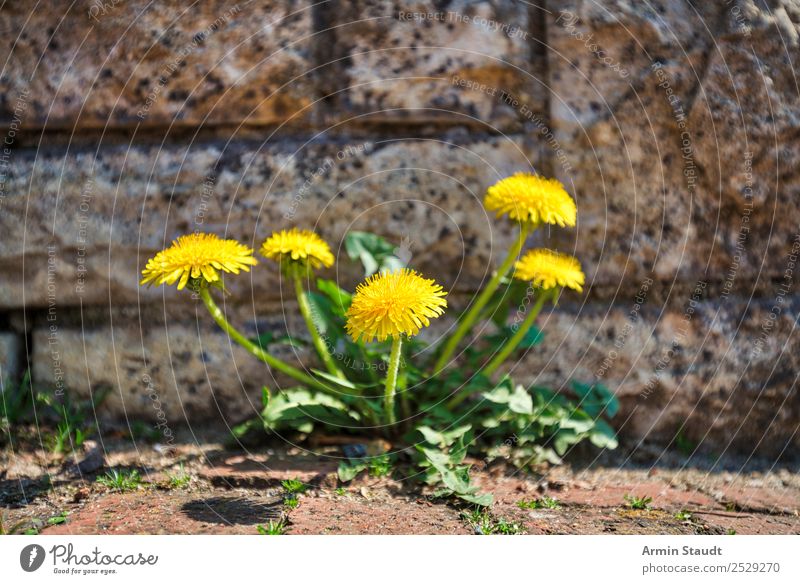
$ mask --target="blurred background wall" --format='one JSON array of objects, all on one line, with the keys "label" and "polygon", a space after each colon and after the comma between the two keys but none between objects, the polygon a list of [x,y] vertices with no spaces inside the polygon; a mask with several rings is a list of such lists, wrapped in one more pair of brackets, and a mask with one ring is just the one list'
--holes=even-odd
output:
[{"label": "blurred background wall", "polygon": [[[204,229],[257,245],[273,230],[294,225],[318,230],[337,251],[348,229],[374,230],[404,248],[412,266],[442,281],[458,307],[503,255],[514,229],[485,213],[481,199],[491,183],[518,170],[557,176],[578,201],[578,228],[538,232],[535,242],[576,254],[587,271],[588,288],[541,318],[547,339],[515,367],[515,376],[560,388],[571,379],[602,382],[617,392],[624,406],[616,425],[627,440],[669,444],[677,437],[715,452],[786,454],[799,446],[798,309],[800,98],[795,66],[800,55],[800,3],[792,0],[696,2],[557,1],[319,2],[276,0],[174,2],[64,0],[46,3],[7,2],[0,9],[3,52],[0,89],[3,140],[0,171],[0,368],[11,378],[30,366],[35,380],[78,396],[111,388],[100,413],[107,418],[157,422],[154,395],[171,424],[238,421],[258,410],[260,385],[285,385],[220,334],[188,294],[137,286],[145,260],[180,234]],[[253,332],[297,327],[291,291],[283,291],[274,268],[264,262],[251,274],[229,280],[234,293],[225,302],[231,318]],[[359,270],[343,261],[326,275],[351,288]]]}]

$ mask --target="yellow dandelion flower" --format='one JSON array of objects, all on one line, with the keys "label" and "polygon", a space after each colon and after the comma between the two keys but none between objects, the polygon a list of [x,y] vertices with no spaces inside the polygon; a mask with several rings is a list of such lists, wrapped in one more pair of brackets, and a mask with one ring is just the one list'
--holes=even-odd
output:
[{"label": "yellow dandelion flower", "polygon": [[294,261],[306,261],[314,268],[333,266],[334,257],[327,243],[318,235],[312,231],[294,228],[290,230],[283,230],[272,234],[262,245],[260,251],[265,257],[280,262],[286,259],[290,259]]},{"label": "yellow dandelion flower", "polygon": [[562,227],[576,225],[577,205],[559,181],[531,174],[517,173],[498,182],[487,190],[484,204],[487,210],[497,212],[497,216],[507,214],[512,220],[530,222],[535,225],[541,223],[556,224]]},{"label": "yellow dandelion flower", "polygon": [[417,334],[421,328],[430,324],[430,319],[442,315],[447,304],[442,286],[437,284],[431,279],[426,279],[413,270],[404,269],[391,273],[382,273],[371,276],[364,282],[358,285],[347,314],[346,330],[355,341],[362,337],[368,342],[377,337],[381,342],[390,336],[395,336],[405,333],[408,337]]},{"label": "yellow dandelion flower", "polygon": [[575,257],[546,249],[535,249],[527,252],[515,265],[514,277],[521,280],[530,281],[545,290],[558,286],[565,287],[581,292],[585,279],[580,263]]},{"label": "yellow dandelion flower", "polygon": [[220,281],[219,271],[238,274],[240,270],[249,272],[249,266],[258,264],[253,256],[254,250],[232,239],[224,240],[213,234],[195,233],[176,238],[170,247],[157,253],[153,258],[149,259],[142,273],[143,277],[140,284],[157,285],[178,283],[177,289],[183,289],[190,278],[202,279],[209,283]]}]

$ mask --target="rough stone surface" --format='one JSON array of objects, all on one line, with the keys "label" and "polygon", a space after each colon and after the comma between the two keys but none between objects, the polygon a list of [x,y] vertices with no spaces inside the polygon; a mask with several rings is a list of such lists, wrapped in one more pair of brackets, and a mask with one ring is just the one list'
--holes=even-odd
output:
[{"label": "rough stone surface", "polygon": [[[415,268],[437,274],[444,286],[471,289],[487,276],[490,263],[499,263],[513,235],[513,225],[488,215],[481,204],[486,187],[516,168],[528,167],[532,141],[525,139],[493,139],[459,143],[419,140],[382,140],[336,144],[259,147],[252,145],[200,145],[166,148],[113,148],[95,153],[38,155],[32,152],[18,156],[9,176],[9,195],[0,224],[7,235],[0,244],[0,267],[12,277],[0,280],[1,304],[5,307],[47,307],[52,294],[59,307],[83,304],[128,303],[157,300],[162,290],[140,290],[138,275],[146,260],[179,235],[196,229],[215,232],[258,246],[273,230],[297,226],[317,229],[341,257],[347,257],[341,248],[346,231],[357,229],[377,231],[399,245],[405,240]],[[274,284],[278,270],[265,259],[252,275],[240,277],[241,287],[235,290],[275,300],[282,294]],[[339,277],[350,287],[360,274],[346,267]]]},{"label": "rough stone surface", "polygon": [[3,31],[15,31],[7,40],[12,55],[0,77],[0,117],[12,119],[20,94],[26,104],[23,127],[77,128],[138,125],[273,124],[292,119],[302,120],[310,116],[307,107],[313,100],[313,88],[308,75],[312,16],[309,3],[285,0],[232,3],[217,0],[189,8],[181,2],[149,3],[143,0],[120,2],[96,2],[81,0],[72,4],[60,3],[48,10],[17,3],[4,9],[0,21]]},{"label": "rough stone surface", "polygon": [[[732,4],[665,2],[634,4],[609,1],[599,3],[563,2],[548,22],[548,37],[554,49],[549,64],[551,84],[551,114],[554,136],[564,156],[554,160],[554,173],[572,187],[578,198],[580,223],[573,240],[579,256],[597,267],[597,282],[613,285],[650,276],[665,280],[703,279],[722,282],[729,291],[751,294],[755,281],[781,278],[797,229],[790,201],[800,186],[792,171],[797,154],[792,132],[797,90],[789,61],[797,58],[796,23],[781,8],[772,19],[759,14],[759,28],[746,36],[733,19]],[[776,28],[789,31],[786,44],[774,43]]]},{"label": "rough stone surface", "polygon": [[[780,303],[725,303],[689,298],[682,309],[659,311],[646,309],[631,316],[635,301],[627,308],[600,309],[565,305],[540,319],[545,332],[543,343],[533,349],[513,367],[517,378],[558,388],[566,388],[569,380],[602,383],[616,391],[623,407],[614,424],[632,445],[661,444],[687,449],[704,448],[718,454],[736,452],[791,456],[800,445],[800,437],[795,430],[800,424],[800,396],[796,388],[797,354],[796,316],[799,299],[795,296]],[[773,312],[775,306],[783,311]]]},{"label": "rough stone surface", "polygon": [[[345,81],[339,81],[334,117],[352,123],[413,122],[447,119],[487,129],[519,129],[523,123],[544,109],[543,59],[532,54],[528,4],[521,2],[460,1],[438,5],[422,2],[397,3],[387,0],[358,0],[336,8],[330,36],[336,41],[334,59],[339,60]],[[512,100],[528,105],[527,111]]]},{"label": "rough stone surface", "polygon": [[[233,342],[214,325],[202,306],[198,306],[197,321],[180,321],[158,326],[146,325],[140,327],[137,321],[119,319],[112,324],[87,321],[83,327],[61,326],[54,333],[47,327],[33,329],[33,376],[36,381],[62,388],[74,397],[84,398],[109,389],[100,409],[101,414],[112,417],[141,420],[160,429],[167,441],[180,425],[193,425],[211,419],[237,423],[261,411],[261,388],[265,385],[275,388],[297,385],[290,378],[273,377],[268,367]],[[238,323],[253,338],[270,329],[285,330],[283,322],[274,318],[270,321],[261,321],[258,327],[248,323]],[[303,350],[279,348],[271,350],[274,355],[289,362],[309,357]]]},{"label": "rough stone surface", "polygon": [[0,333],[0,379],[4,383],[9,380],[16,378],[20,374],[19,367],[21,353],[23,349],[22,340],[19,335],[12,333]]}]

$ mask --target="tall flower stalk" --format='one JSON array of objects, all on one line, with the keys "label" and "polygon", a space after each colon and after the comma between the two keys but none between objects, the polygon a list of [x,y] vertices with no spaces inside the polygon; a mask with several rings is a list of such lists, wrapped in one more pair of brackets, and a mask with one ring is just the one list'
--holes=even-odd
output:
[{"label": "tall flower stalk", "polygon": [[517,238],[507,255],[490,280],[473,302],[467,312],[462,315],[453,334],[447,340],[434,366],[434,375],[442,371],[445,367],[465,335],[469,332],[494,293],[498,288],[502,280],[508,273],[519,256],[529,232],[529,228],[526,224],[522,224]]},{"label": "tall flower stalk", "polygon": [[586,279],[579,261],[574,257],[547,249],[534,249],[526,253],[515,265],[514,278],[530,282],[530,286],[537,291],[538,299],[514,334],[483,370],[485,375],[491,376],[496,370],[517,347],[530,329],[542,308],[547,298],[557,299],[561,290],[566,287],[581,293]]},{"label": "tall flower stalk", "polygon": [[508,254],[487,285],[460,319],[455,331],[445,343],[434,366],[434,374],[441,372],[446,366],[464,336],[468,334],[481,313],[523,249],[527,237],[542,223],[562,226],[575,226],[577,218],[577,208],[574,201],[559,181],[535,175],[519,173],[499,181],[488,189],[484,204],[487,210],[496,212],[497,216],[506,215],[512,220],[520,223],[520,233]]},{"label": "tall flower stalk", "polygon": [[392,425],[396,423],[395,402],[396,389],[401,357],[402,341],[402,336],[399,334],[392,338],[392,346],[388,365],[387,374],[384,391],[384,411],[386,414],[386,420],[388,424]]},{"label": "tall flower stalk", "polygon": [[299,308],[318,356],[329,373],[342,380],[347,379],[335,362],[315,323],[309,298],[303,287],[303,278],[317,268],[333,266],[334,257],[327,243],[313,231],[295,229],[283,230],[271,235],[261,246],[261,253],[266,257],[279,263],[284,274],[292,280]]},{"label": "tall flower stalk", "polygon": [[259,262],[253,257],[254,250],[234,240],[224,240],[213,234],[196,233],[180,237],[173,242],[171,246],[159,252],[148,261],[142,273],[141,285],[177,285],[179,291],[187,286],[196,291],[214,320],[234,341],[271,367],[315,389],[336,394],[335,390],[298,369],[273,356],[251,341],[228,322],[224,314],[211,297],[210,286],[222,288],[221,272],[237,274],[241,271],[247,271]]},{"label": "tall flower stalk", "polygon": [[368,342],[377,338],[380,342],[392,337],[392,346],[385,383],[383,405],[386,424],[392,425],[396,423],[395,400],[398,375],[402,358],[402,336],[411,337],[430,324],[430,319],[442,315],[447,305],[442,287],[430,279],[426,279],[413,270],[404,269],[391,273],[382,273],[371,276],[364,282],[358,285],[347,313],[346,330],[356,343],[362,338]]},{"label": "tall flower stalk", "polygon": [[509,356],[519,345],[526,335],[535,321],[542,309],[547,296],[544,294],[540,294],[534,305],[529,311],[522,323],[520,323],[512,337],[508,339],[487,365],[483,369],[484,376],[491,376],[496,370]]},{"label": "tall flower stalk", "polygon": [[[534,249],[526,253],[514,266],[514,278],[530,282],[530,286],[538,298],[514,333],[493,357],[488,364],[483,367],[482,372],[486,377],[491,377],[521,343],[539,315],[547,299],[552,298],[554,303],[564,288],[569,288],[581,293],[586,279],[578,260],[571,256],[546,249]],[[469,396],[468,392],[463,391],[454,395],[447,403],[448,409],[454,409]]]},{"label": "tall flower stalk", "polygon": [[273,368],[312,388],[335,395],[339,393],[311,376],[275,357],[251,341],[234,327],[226,318],[223,312],[212,298],[208,286],[200,284],[197,291],[206,308],[219,327],[227,333],[229,337],[257,358]]}]

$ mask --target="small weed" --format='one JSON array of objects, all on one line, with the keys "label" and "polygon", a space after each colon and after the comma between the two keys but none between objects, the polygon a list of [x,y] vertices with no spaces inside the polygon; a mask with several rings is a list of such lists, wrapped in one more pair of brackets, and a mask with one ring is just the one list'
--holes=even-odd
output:
[{"label": "small weed", "polygon": [[135,420],[130,424],[129,431],[132,442],[143,441],[151,443],[156,442],[161,436],[161,432],[153,426],[139,420]]},{"label": "small weed", "polygon": [[678,431],[675,436],[675,444],[677,448],[683,455],[687,456],[691,456],[695,451],[697,447],[697,444],[686,436],[683,430],[682,426]]},{"label": "small weed", "polygon": [[10,381],[3,382],[0,378],[0,443],[10,439],[15,425],[25,421],[30,411],[34,398],[31,383],[30,371],[26,371],[19,384],[14,384]]},{"label": "small weed", "polygon": [[338,496],[346,496],[347,492],[343,487],[339,487],[335,489],[334,493]]},{"label": "small weed", "polygon": [[80,428],[73,426],[74,421],[71,421],[65,407],[62,420],[58,425],[55,434],[52,439],[52,451],[57,454],[62,454],[73,451],[80,448],[83,444],[87,436],[86,432]]},{"label": "small weed", "polygon": [[294,494],[289,496],[285,497],[283,502],[284,506],[290,509],[296,509],[299,505],[299,500]]},{"label": "small weed", "polygon": [[68,511],[63,511],[58,515],[50,517],[47,521],[47,525],[53,526],[54,525],[59,525],[65,523],[67,519],[68,515]]},{"label": "small weed", "polygon": [[188,486],[191,481],[191,475],[185,472],[184,467],[182,462],[179,466],[179,472],[174,475],[167,473],[169,484],[169,488],[174,489],[182,489]]},{"label": "small weed", "polygon": [[556,510],[561,508],[561,506],[557,499],[545,496],[541,497],[542,498],[527,500],[520,500],[516,505],[521,509],[529,510],[542,509],[547,509]]},{"label": "small weed", "polygon": [[10,526],[6,524],[4,516],[0,515],[0,535],[37,535],[39,531],[39,525],[36,521],[32,522],[25,520],[20,521]]},{"label": "small weed", "polygon": [[517,523],[510,523],[501,518],[495,523],[493,533],[503,535],[518,535],[524,533],[522,527]]},{"label": "small weed", "polygon": [[627,505],[630,509],[639,510],[645,510],[649,509],[652,498],[650,497],[640,497],[633,495],[625,495],[624,499]]},{"label": "small weed", "polygon": [[269,524],[265,525],[256,525],[257,532],[261,535],[284,535],[286,530],[286,524],[283,520],[276,522],[270,520]]},{"label": "small weed", "polygon": [[288,479],[281,482],[283,488],[287,494],[301,494],[305,493],[308,488],[306,484],[301,481],[297,479]]},{"label": "small weed", "polygon": [[368,471],[370,476],[378,478],[386,476],[390,474],[392,470],[391,457],[387,454],[383,454],[383,455],[375,457],[369,460],[368,465]]},{"label": "small weed", "polygon": [[491,515],[487,509],[478,507],[468,512],[462,512],[461,516],[473,529],[476,535],[515,535],[524,533],[522,527],[517,523],[509,523],[503,519],[495,520]]},{"label": "small weed", "polygon": [[137,470],[129,471],[122,471],[114,469],[102,476],[98,477],[96,482],[110,489],[123,492],[137,490],[141,485],[141,476]]},{"label": "small weed", "polygon": [[685,510],[681,510],[674,515],[675,519],[679,520],[680,521],[690,521],[693,519],[693,515],[689,512]]},{"label": "small weed", "polygon": [[737,534],[735,529],[730,528],[726,531],[726,535],[735,535]]}]

